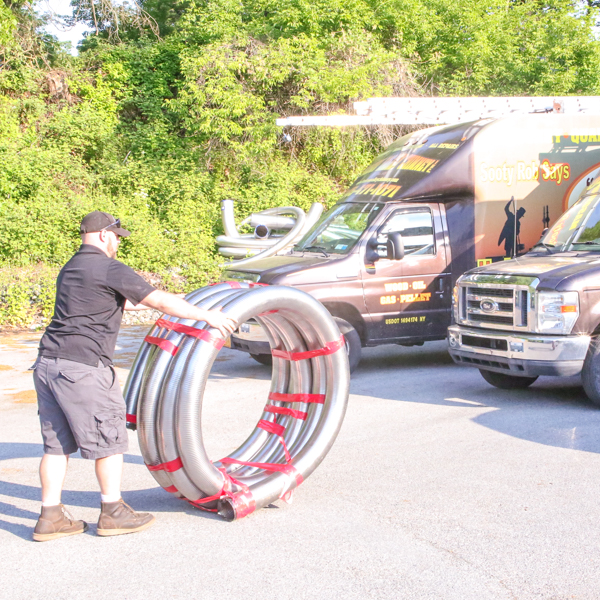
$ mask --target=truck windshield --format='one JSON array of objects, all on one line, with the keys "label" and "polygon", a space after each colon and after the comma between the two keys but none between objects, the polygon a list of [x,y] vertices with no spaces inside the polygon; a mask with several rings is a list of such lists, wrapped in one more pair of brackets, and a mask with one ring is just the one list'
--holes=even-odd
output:
[{"label": "truck windshield", "polygon": [[345,202],[336,205],[321,217],[312,229],[294,246],[294,250],[328,254],[347,254],[354,247],[364,231],[373,221],[379,213],[384,205],[380,203],[353,203]]},{"label": "truck windshield", "polygon": [[600,251],[600,195],[591,195],[581,199],[562,215],[554,225],[533,248],[543,247],[553,252],[562,252],[570,250],[583,250]]}]

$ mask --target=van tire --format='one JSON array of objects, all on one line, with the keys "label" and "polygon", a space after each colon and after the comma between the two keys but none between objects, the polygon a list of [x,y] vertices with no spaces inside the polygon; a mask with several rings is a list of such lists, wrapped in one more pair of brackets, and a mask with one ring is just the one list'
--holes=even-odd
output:
[{"label": "van tire", "polygon": [[523,389],[528,387],[536,381],[539,377],[524,377],[495,372],[483,369],[479,369],[482,376],[487,383],[500,389]]},{"label": "van tire", "polygon": [[333,317],[333,318],[345,339],[345,343],[348,356],[350,372],[353,372],[360,362],[361,358],[361,348],[362,346],[360,336],[354,327],[347,321],[339,317]]},{"label": "van tire", "polygon": [[272,366],[272,355],[270,354],[250,354],[250,357],[262,365],[267,366]]},{"label": "van tire", "polygon": [[588,349],[581,374],[582,383],[585,393],[592,403],[600,407],[600,336],[592,336]]}]

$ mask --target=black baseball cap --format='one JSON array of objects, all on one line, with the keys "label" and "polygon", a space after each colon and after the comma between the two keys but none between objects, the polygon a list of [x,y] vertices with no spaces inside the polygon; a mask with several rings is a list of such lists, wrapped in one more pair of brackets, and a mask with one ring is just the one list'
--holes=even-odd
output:
[{"label": "black baseball cap", "polygon": [[95,232],[98,232],[104,230],[112,231],[116,234],[122,237],[126,237],[130,235],[130,231],[121,228],[120,220],[115,218],[111,214],[99,211],[95,211],[88,214],[82,219],[80,227],[80,234]]}]

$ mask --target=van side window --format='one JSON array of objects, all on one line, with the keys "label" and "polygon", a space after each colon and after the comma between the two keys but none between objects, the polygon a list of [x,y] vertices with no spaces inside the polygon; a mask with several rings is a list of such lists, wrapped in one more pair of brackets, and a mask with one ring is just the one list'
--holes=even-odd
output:
[{"label": "van side window", "polygon": [[403,239],[405,254],[410,255],[435,254],[433,222],[431,211],[425,207],[422,209],[417,209],[395,212],[387,221],[381,230],[378,236],[378,251],[382,257],[386,257],[387,253],[385,245],[387,241],[387,234],[390,232],[397,232],[401,234]]}]

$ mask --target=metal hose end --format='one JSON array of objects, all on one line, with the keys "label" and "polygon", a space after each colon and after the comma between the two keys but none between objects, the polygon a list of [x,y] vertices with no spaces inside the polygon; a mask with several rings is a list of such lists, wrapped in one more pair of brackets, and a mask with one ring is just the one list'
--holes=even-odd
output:
[{"label": "metal hose end", "polygon": [[220,516],[227,521],[231,522],[236,519],[236,515],[234,507],[232,501],[228,498],[223,498],[218,501],[217,511]]},{"label": "metal hose end", "polygon": [[258,225],[255,229],[254,236],[259,239],[265,238],[268,238],[270,234],[270,229],[265,225]]}]

